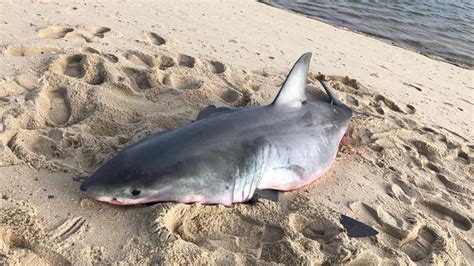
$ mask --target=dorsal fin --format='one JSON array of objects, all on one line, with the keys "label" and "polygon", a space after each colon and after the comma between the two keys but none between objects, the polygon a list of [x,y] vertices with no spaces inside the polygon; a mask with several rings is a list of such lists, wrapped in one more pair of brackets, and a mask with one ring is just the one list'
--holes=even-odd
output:
[{"label": "dorsal fin", "polygon": [[306,80],[307,74],[309,70],[309,66],[311,59],[311,53],[305,53],[300,57],[291,70],[281,88],[278,94],[272,104],[276,106],[281,106],[296,107],[301,106],[302,102],[306,101],[305,89],[306,85]]}]

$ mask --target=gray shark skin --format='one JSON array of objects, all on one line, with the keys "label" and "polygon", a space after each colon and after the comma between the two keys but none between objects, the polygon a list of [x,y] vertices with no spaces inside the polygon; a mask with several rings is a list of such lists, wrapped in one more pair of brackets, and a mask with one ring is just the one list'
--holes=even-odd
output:
[{"label": "gray shark skin", "polygon": [[232,109],[231,108],[210,106],[200,113],[197,121],[180,128],[154,134],[127,147],[97,170],[81,185],[81,189],[97,200],[122,205],[129,205],[156,202],[172,202],[232,205],[237,202],[246,202],[252,198],[257,189],[270,189],[288,191],[308,185],[324,174],[335,159],[340,141],[347,128],[352,116],[352,110],[341,103],[325,82],[321,81],[331,101],[307,101],[305,94],[306,78],[311,57],[311,53],[306,53],[296,62],[273,103],[266,106],[249,107]]}]

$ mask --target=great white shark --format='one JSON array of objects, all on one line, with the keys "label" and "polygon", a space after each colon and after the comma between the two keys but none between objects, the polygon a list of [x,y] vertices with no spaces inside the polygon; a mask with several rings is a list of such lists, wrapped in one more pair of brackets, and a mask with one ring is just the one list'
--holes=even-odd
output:
[{"label": "great white shark", "polygon": [[335,159],[339,144],[347,129],[353,113],[351,109],[342,103],[328,85],[320,79],[330,101],[309,101],[305,94],[306,80],[312,53],[306,53],[301,56],[291,70],[274,101],[270,105],[238,108],[217,107],[211,106],[204,109],[199,115],[196,121],[180,128],[153,134],[125,148],[95,172],[81,185],[81,189],[97,200],[120,205],[130,205],[154,202],[173,202],[233,205],[233,203],[250,201],[257,190],[271,189],[285,191],[297,189],[310,184],[319,178],[328,170]]}]

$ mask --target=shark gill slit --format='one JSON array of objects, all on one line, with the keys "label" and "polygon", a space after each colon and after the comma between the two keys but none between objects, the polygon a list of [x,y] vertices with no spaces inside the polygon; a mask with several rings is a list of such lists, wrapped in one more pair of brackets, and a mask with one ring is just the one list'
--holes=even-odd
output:
[{"label": "shark gill slit", "polygon": [[253,173],[252,176],[249,181],[250,181],[248,189],[248,192],[245,200],[247,201],[251,198],[254,191],[254,185],[257,178],[255,178],[259,175],[258,168],[258,161],[257,159],[254,163],[254,168],[252,172]]}]

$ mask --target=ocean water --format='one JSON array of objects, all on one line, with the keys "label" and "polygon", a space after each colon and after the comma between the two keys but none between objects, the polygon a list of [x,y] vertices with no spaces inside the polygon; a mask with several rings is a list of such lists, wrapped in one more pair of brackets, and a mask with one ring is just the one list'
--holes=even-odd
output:
[{"label": "ocean water", "polygon": [[265,3],[278,7],[287,9],[304,14],[310,17],[353,30],[361,32],[390,41],[396,45],[418,51],[429,56],[440,58],[452,63],[470,68],[474,68],[474,0],[461,0],[431,1],[427,0],[407,1],[364,1],[348,0],[330,1],[314,0],[306,1],[266,0]]}]

